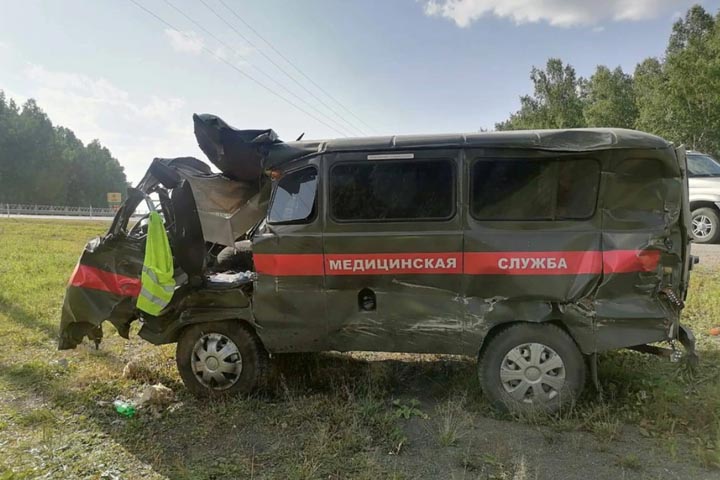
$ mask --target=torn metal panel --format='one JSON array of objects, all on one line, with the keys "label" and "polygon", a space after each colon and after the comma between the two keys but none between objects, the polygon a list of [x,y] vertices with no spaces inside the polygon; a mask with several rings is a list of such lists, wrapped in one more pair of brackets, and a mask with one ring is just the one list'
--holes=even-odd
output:
[{"label": "torn metal panel", "polygon": [[265,215],[270,194],[270,180],[262,175],[252,180],[244,181],[235,181],[222,174],[212,173],[207,165],[192,157],[184,157],[173,159],[164,159],[156,158],[139,186],[145,192],[149,192],[160,183],[167,188],[174,188],[180,178],[185,180],[191,185],[197,211],[202,227],[204,237],[207,242],[230,246],[234,244],[235,240],[243,235]]},{"label": "torn metal panel", "polygon": [[144,243],[107,240],[96,238],[89,242],[80,258],[68,284],[61,315],[59,349],[72,349],[81,342],[84,336],[90,336],[93,330],[106,320],[110,320],[117,329],[121,336],[127,338],[135,307],[135,302],[140,290],[140,280],[144,251]]}]

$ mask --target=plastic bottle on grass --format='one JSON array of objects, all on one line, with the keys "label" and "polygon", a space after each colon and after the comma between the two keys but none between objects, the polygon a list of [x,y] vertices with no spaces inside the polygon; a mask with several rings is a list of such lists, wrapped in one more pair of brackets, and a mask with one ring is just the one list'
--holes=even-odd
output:
[{"label": "plastic bottle on grass", "polygon": [[129,418],[135,415],[136,411],[135,407],[131,403],[120,400],[114,400],[113,404],[117,412],[122,415]]}]

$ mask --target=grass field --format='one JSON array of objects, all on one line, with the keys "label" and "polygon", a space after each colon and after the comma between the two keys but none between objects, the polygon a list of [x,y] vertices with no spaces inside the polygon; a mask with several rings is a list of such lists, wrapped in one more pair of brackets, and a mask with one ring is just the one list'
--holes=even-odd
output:
[{"label": "grass field", "polygon": [[[85,344],[70,352],[57,352],[56,337],[65,285],[85,241],[106,229],[107,223],[39,221],[0,219],[0,457],[0,480],[33,478],[147,479],[292,478],[509,478],[720,478],[720,344],[706,334],[720,319],[720,272],[696,271],[684,319],[697,333],[702,364],[693,375],[685,366],[631,352],[615,352],[601,357],[601,379],[605,394],[601,401],[590,388],[578,407],[551,418],[506,418],[490,409],[479,392],[473,359],[424,355],[320,354],[275,357],[270,386],[255,397],[203,403],[187,395],[174,368],[174,346],[154,347],[133,336],[126,342],[106,324],[104,341],[99,351]],[[118,415],[109,403],[118,398],[135,399],[146,385],[160,382],[176,391],[178,404],[156,416],[145,410],[129,420]],[[123,366],[131,360],[138,366],[129,377],[122,377]]]}]

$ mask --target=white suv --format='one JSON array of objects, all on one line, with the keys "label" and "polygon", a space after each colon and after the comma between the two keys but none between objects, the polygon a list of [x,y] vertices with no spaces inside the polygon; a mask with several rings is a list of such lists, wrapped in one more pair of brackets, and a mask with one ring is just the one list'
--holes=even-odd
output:
[{"label": "white suv", "polygon": [[687,161],[689,173],[689,200],[692,213],[692,233],[696,243],[716,243],[720,238],[720,163],[708,155],[692,151],[687,151]]}]

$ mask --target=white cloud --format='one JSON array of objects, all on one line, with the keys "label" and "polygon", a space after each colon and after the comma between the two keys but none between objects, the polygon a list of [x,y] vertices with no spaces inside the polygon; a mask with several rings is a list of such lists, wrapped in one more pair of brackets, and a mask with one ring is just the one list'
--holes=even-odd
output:
[{"label": "white cloud", "polygon": [[556,27],[566,27],[594,25],[608,20],[619,21],[638,21],[654,18],[665,10],[678,7],[678,3],[692,3],[692,1],[664,0],[487,0],[423,0],[425,13],[430,16],[438,16],[450,19],[460,27],[467,27],[474,21],[488,15],[509,19],[517,24],[544,22]]},{"label": "white cloud", "polygon": [[167,157],[193,155],[198,153],[192,131],[191,112],[183,99],[174,97],[144,96],[139,98],[105,79],[76,73],[49,70],[39,65],[29,65],[23,73],[27,81],[25,87],[27,96],[34,98],[55,124],[64,126],[74,131],[78,137],[86,143],[97,138],[107,147],[126,169],[126,173],[133,182],[139,180],[153,157]]},{"label": "white cloud", "polygon": [[251,54],[253,49],[247,45],[243,45],[228,47],[228,43],[215,46],[208,44],[203,37],[193,31],[188,31],[180,32],[170,28],[164,30],[164,33],[174,51],[181,53],[197,55],[205,53],[208,56],[216,60],[232,62],[237,65],[242,65],[246,63],[244,58]]},{"label": "white cloud", "polygon": [[203,38],[194,31],[188,31],[182,32],[172,29],[166,28],[164,33],[170,44],[175,51],[182,53],[201,54],[205,47],[205,42]]}]

